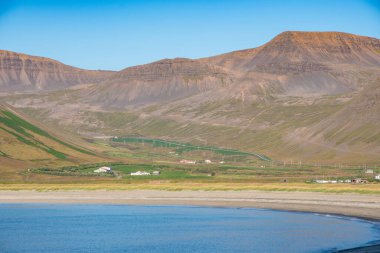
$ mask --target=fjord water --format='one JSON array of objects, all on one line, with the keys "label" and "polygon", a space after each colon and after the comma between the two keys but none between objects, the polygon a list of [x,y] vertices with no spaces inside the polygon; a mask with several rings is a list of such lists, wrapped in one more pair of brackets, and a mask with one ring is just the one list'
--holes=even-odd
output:
[{"label": "fjord water", "polygon": [[172,206],[93,205],[72,205],[64,204],[58,205],[36,204],[0,204],[0,252],[4,253],[83,252],[238,252],[323,252],[360,246],[380,239],[380,230],[376,223],[356,219],[306,213],[300,213],[243,208],[223,208]]}]

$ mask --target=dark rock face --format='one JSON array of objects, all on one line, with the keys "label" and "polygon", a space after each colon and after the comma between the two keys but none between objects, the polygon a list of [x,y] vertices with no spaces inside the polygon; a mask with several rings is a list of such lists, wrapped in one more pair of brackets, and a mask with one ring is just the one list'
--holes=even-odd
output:
[{"label": "dark rock face", "polygon": [[31,56],[7,51],[0,51],[0,83],[1,91],[35,91],[61,89],[77,84],[96,82],[102,81],[109,76],[113,72],[103,71],[92,71],[75,68],[47,58]]}]

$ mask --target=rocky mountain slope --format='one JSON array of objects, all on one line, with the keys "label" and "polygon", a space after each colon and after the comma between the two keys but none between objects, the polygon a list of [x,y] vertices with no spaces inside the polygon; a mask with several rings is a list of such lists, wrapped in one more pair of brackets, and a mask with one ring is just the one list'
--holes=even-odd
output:
[{"label": "rocky mountain slope", "polygon": [[42,91],[66,88],[78,84],[99,82],[110,76],[113,73],[109,71],[92,71],[80,69],[66,65],[54,60],[48,58],[32,56],[8,51],[0,50],[0,92],[10,92],[14,91],[18,92],[35,91]]},{"label": "rocky mountain slope", "polygon": [[187,97],[213,89],[220,89],[231,84],[232,78],[227,72],[216,66],[198,61],[180,58],[174,59],[166,59],[148,64],[127,68],[118,72],[101,84],[94,86],[90,93],[91,99],[94,103],[108,106],[121,107],[131,105],[145,105],[153,103],[166,102]]},{"label": "rocky mountain slope", "polygon": [[248,90],[281,93],[299,96],[313,94],[338,94],[358,90],[361,85],[361,79],[369,72],[378,72],[380,64],[380,40],[373,38],[337,32],[283,32],[272,40],[259,48],[239,51],[201,60],[232,70],[237,77],[236,83]]},{"label": "rocky mountain slope", "polygon": [[298,159],[310,161],[323,160],[327,161],[368,162],[379,161],[376,152],[380,152],[380,115],[378,103],[380,76],[380,39],[335,32],[284,32],[266,44],[257,48],[238,51],[202,59],[167,59],[144,65],[133,67],[111,74],[104,79],[85,86],[77,86],[66,90],[37,95],[13,95],[2,98],[6,101],[39,119],[89,136],[101,134],[112,135],[138,135],[171,139],[189,142],[208,143],[214,145],[261,153],[277,159]]},{"label": "rocky mountain slope", "polygon": [[144,105],[156,103],[165,103],[182,98],[197,95],[202,102],[213,97],[241,97],[245,100],[254,101],[259,96],[283,95],[288,96],[307,96],[336,95],[359,91],[369,82],[375,80],[380,74],[380,43],[378,39],[337,32],[284,32],[269,42],[258,48],[239,51],[213,57],[195,60],[181,59],[164,60],[145,65],[128,68],[118,72],[108,79],[102,85],[94,87],[90,92],[91,100],[98,105],[123,108],[127,106]]}]

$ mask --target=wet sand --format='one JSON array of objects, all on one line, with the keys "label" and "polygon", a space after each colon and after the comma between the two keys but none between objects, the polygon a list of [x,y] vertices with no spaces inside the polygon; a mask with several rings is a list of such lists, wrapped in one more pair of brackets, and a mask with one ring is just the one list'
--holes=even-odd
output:
[{"label": "wet sand", "polygon": [[95,191],[49,191],[45,192],[31,191],[0,191],[0,203],[52,203],[63,204],[67,203],[74,204],[120,204],[143,205],[188,205],[207,206],[230,207],[247,207],[294,211],[310,212],[352,216],[373,220],[380,220],[380,195],[351,194],[347,193],[338,194],[306,192],[274,192],[252,191],[167,191],[145,190],[115,191],[97,190]]}]

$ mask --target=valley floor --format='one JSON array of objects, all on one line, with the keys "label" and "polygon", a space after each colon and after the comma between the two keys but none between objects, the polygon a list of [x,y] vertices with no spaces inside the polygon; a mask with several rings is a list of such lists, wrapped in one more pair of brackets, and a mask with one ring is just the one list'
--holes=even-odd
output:
[{"label": "valley floor", "polygon": [[267,208],[270,209],[322,213],[339,215],[352,216],[368,219],[380,220],[380,195],[374,194],[339,193],[341,194],[314,192],[296,192],[256,191],[252,190],[238,191],[170,191],[148,190],[67,190],[44,191],[26,190],[15,191],[9,190],[2,190],[0,193],[0,203],[62,203],[97,204],[119,204],[142,205],[186,205],[205,206],[238,207]]}]

